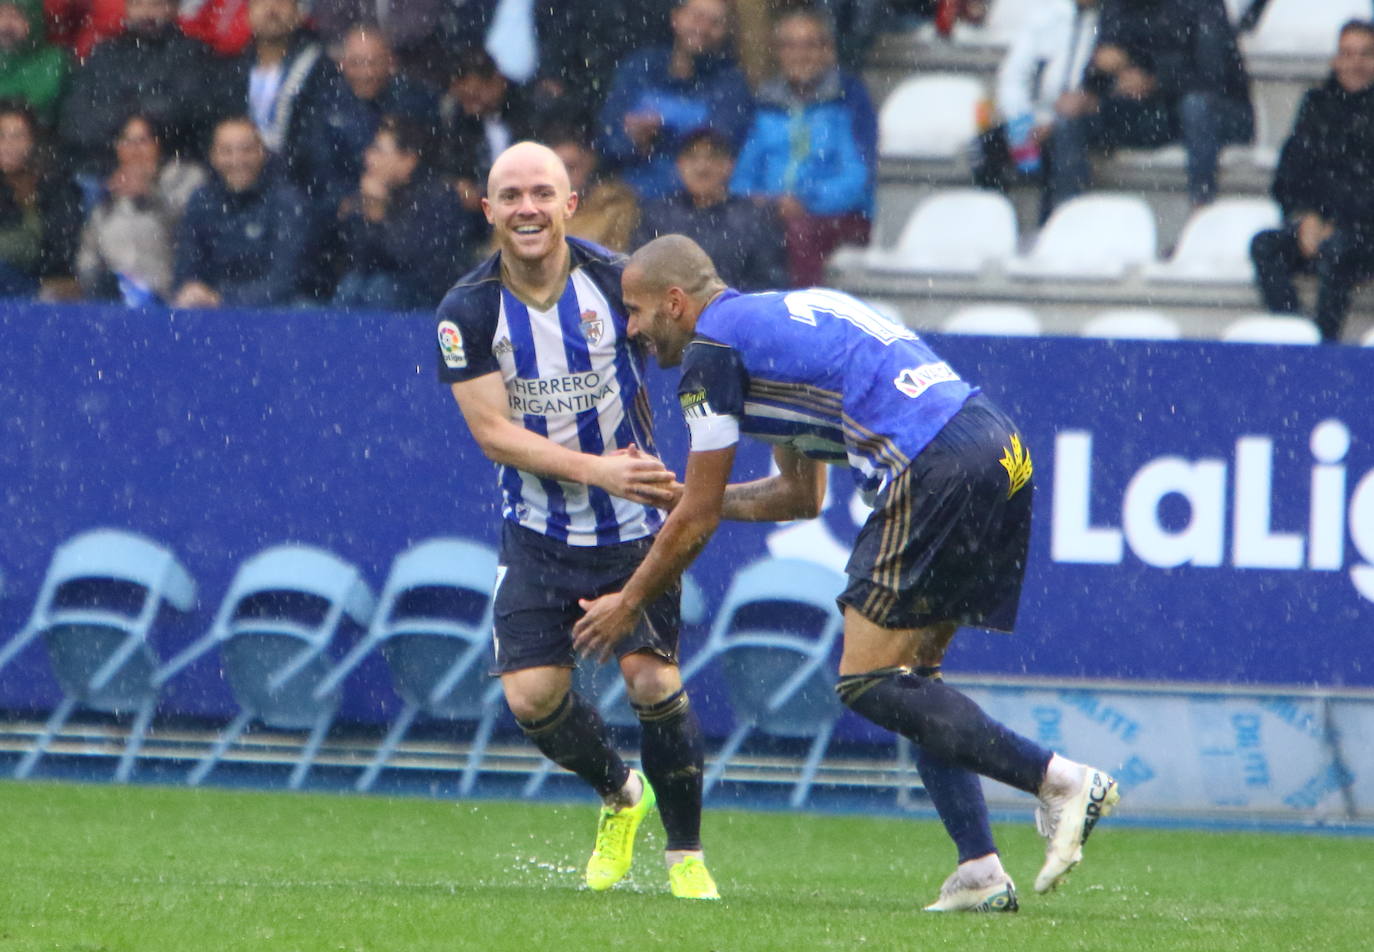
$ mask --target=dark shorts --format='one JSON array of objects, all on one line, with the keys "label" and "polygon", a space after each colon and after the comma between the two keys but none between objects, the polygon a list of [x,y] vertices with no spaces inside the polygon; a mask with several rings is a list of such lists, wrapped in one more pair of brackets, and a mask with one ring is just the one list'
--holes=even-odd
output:
[{"label": "dark shorts", "polygon": [[[583,614],[577,600],[620,590],[651,547],[653,537],[606,546],[571,546],[503,519],[503,533],[495,599],[494,674],[542,666],[575,667],[577,659],[572,650],[571,628]],[[648,607],[636,629],[615,647],[617,658],[638,651],[648,651],[677,664],[680,588],[676,586]]]},{"label": "dark shorts", "polygon": [[851,581],[838,600],[880,626],[897,629],[919,628],[947,620],[1009,633],[1014,628],[1029,544],[1033,488],[1030,476],[1030,457],[1014,424],[985,396],[975,395],[896,479],[885,488],[861,530],[846,569]]}]

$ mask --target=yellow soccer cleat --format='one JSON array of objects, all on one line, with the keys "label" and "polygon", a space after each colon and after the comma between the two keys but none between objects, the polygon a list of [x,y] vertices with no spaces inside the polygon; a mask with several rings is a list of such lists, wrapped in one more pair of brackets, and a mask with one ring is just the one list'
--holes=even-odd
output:
[{"label": "yellow soccer cleat", "polygon": [[705,900],[718,900],[720,896],[715,882],[702,860],[694,856],[688,856],[668,869],[669,882],[672,894],[675,898]]},{"label": "yellow soccer cleat", "polygon": [[616,810],[601,808],[595,847],[585,870],[585,883],[592,891],[603,891],[615,885],[628,873],[632,863],[635,837],[643,820],[656,805],[656,796],[650,784],[641,772],[636,771],[642,782],[642,797],[636,805]]}]

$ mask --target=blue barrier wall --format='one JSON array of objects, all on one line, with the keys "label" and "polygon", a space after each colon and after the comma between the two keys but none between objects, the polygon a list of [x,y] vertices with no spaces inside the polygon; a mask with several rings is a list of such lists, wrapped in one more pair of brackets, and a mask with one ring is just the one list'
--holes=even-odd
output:
[{"label": "blue barrier wall", "polygon": [[[950,669],[996,674],[1374,687],[1374,428],[1374,350],[1173,342],[1150,343],[945,337],[933,343],[964,375],[982,383],[1022,424],[1036,463],[1036,534],[1017,636],[961,635],[949,660]],[[166,657],[204,632],[238,563],[264,546],[289,540],[319,544],[360,565],[378,589],[394,554],[428,535],[457,534],[495,543],[498,516],[494,470],[473,444],[446,389],[435,382],[431,317],[310,312],[143,313],[118,309],[6,305],[0,314],[0,573],[0,639],[23,625],[55,545],[81,530],[106,524],[141,531],[171,547],[200,583],[200,608],[160,628],[158,651]],[[771,550],[838,562],[861,514],[848,476],[839,474],[822,521],[804,526],[728,526],[693,569],[709,604],[719,601],[734,568]],[[162,710],[220,718],[236,710],[211,654],[172,682]],[[46,710],[60,697],[37,644],[0,674],[0,708]],[[362,721],[384,720],[396,707],[382,663],[373,657],[353,681],[343,715]],[[686,435],[671,397],[674,373],[654,373],[661,453],[680,468]],[[752,446],[741,456],[740,477],[763,474],[767,450]]]}]

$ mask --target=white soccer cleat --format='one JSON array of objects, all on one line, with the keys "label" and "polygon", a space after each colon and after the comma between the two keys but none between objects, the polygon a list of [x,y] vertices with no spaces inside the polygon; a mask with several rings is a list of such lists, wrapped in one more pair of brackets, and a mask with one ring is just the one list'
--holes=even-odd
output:
[{"label": "white soccer cleat", "polygon": [[929,912],[1015,912],[1019,909],[1014,884],[1010,878],[1004,875],[986,885],[976,886],[965,883],[960,876],[960,871],[956,869],[942,886],[938,899],[923,909]]},{"label": "white soccer cleat", "polygon": [[1080,783],[1067,793],[1051,793],[1042,797],[1036,811],[1036,824],[1040,834],[1046,838],[1046,858],[1033,886],[1037,893],[1049,892],[1062,883],[1067,875],[1082,858],[1082,848],[1098,821],[1111,813],[1120,798],[1117,781],[1105,772],[1085,765]]}]

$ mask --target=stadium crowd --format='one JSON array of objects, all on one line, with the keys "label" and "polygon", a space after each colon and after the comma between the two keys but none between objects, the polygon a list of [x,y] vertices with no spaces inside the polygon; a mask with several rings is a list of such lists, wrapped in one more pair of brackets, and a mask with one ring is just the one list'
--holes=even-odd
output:
[{"label": "stadium crowd", "polygon": [[[646,0],[626,6],[579,0],[122,0],[0,0],[0,296],[176,305],[427,307],[490,247],[480,201],[491,160],[513,141],[535,137],[557,148],[575,177],[582,202],[571,231],[622,251],[673,230],[707,247],[727,280],[745,290],[820,282],[826,257],[839,245],[868,242],[875,201],[878,119],[860,71],[876,33],[932,19],[940,33],[988,15],[983,0]],[[1042,187],[1042,215],[1092,185],[1091,154],[1124,146],[1185,145],[1188,198],[1197,206],[1214,199],[1220,148],[1254,137],[1254,106],[1236,31],[1254,24],[1266,0],[1252,0],[1234,24],[1223,0],[1037,0],[1001,63],[994,106],[1000,121],[983,139],[976,180],[988,188],[1029,181]],[[1351,287],[1373,271],[1362,144],[1374,74],[1357,63],[1374,34],[1357,24],[1282,155],[1273,190],[1291,226],[1255,245],[1261,297],[1272,310],[1298,310],[1288,274],[1308,269],[1327,287],[1319,319],[1327,339],[1338,339]],[[1314,129],[1334,122],[1347,140],[1338,148],[1313,148]]]}]

